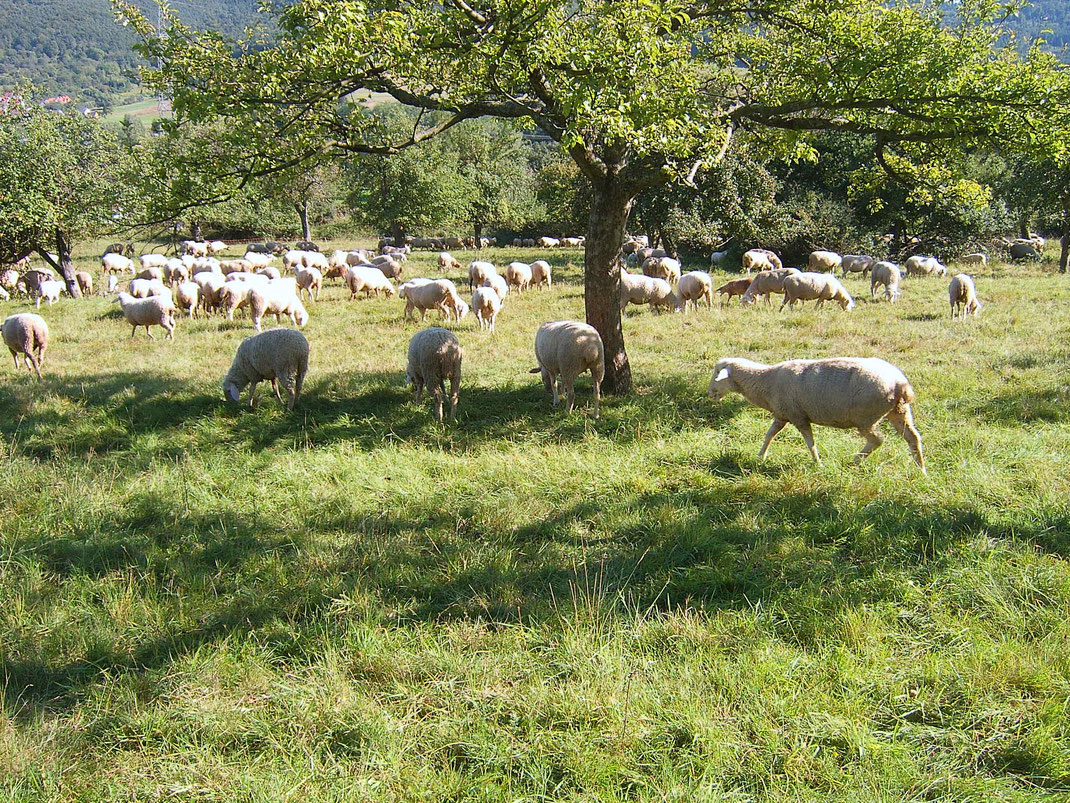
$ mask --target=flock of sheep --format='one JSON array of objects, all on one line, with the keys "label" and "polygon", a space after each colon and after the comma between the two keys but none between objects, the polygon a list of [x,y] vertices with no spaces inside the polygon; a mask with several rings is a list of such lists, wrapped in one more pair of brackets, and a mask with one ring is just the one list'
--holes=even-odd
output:
[{"label": "flock of sheep", "polygon": [[[132,274],[128,287],[115,297],[134,336],[139,327],[161,326],[173,340],[177,314],[217,313],[231,319],[244,308],[258,333],[242,341],[222,385],[226,400],[237,403],[247,386],[251,405],[258,382],[270,381],[277,398],[291,411],[298,400],[308,366],[309,343],[299,331],[287,329],[260,330],[264,315],[288,316],[297,328],[310,318],[304,302],[317,300],[325,279],[340,278],[353,298],[381,294],[405,300],[404,318],[437,310],[449,321],[459,321],[471,310],[481,329],[492,331],[508,293],[552,286],[551,266],[544,260],[509,263],[501,274],[492,262],[475,259],[467,267],[471,304],[464,302],[453,280],[420,277],[401,282],[407,256],[414,244],[397,245],[384,238],[377,254],[359,250],[322,253],[311,242],[281,253],[283,272],[272,265],[277,255],[269,246],[251,246],[240,259],[219,260],[226,244],[188,241],[180,258],[151,253],[140,256],[140,270],[122,253],[108,252],[100,259],[105,289],[116,293],[120,276]],[[875,427],[886,417],[906,440],[918,465],[925,471],[921,442],[911,417],[912,387],[897,367],[878,359],[839,358],[830,360],[794,360],[769,367],[740,358],[718,361],[708,392],[713,399],[735,391],[774,415],[760,454],[763,458],[773,437],[789,422],[801,431],[814,460],[818,459],[810,424],[856,429],[867,441],[857,459],[864,459],[882,440]],[[829,251],[811,252],[806,271],[784,266],[773,251],[751,248],[741,259],[748,277],[714,288],[709,272],[682,272],[679,260],[637,238],[624,245],[620,305],[647,304],[656,310],[686,312],[703,302],[711,308],[714,294],[749,305],[778,293],[784,296],[781,309],[803,301],[833,301],[848,311],[856,304],[834,273],[870,275],[871,296],[882,286],[889,302],[898,300],[903,275],[946,275],[947,268],[933,257],[913,256],[902,267],[864,255],[842,255]],[[540,327],[535,338],[535,355],[543,383],[555,406],[564,400],[569,413],[574,405],[576,377],[589,370],[593,379],[593,417],[599,417],[600,389],[605,370],[603,344],[595,328],[576,321],[553,321]],[[425,388],[434,399],[436,420],[443,421],[445,397],[449,396],[451,421],[456,415],[463,353],[456,334],[435,325],[417,333],[409,343],[406,376],[420,399]],[[19,358],[41,378],[40,364],[48,343],[48,325],[39,314],[21,312],[3,321],[3,339],[19,367]],[[64,284],[40,269],[20,275],[0,275],[0,282],[41,302],[54,302]],[[976,314],[981,307],[972,278],[962,272],[951,279],[949,293],[952,316]],[[582,245],[582,238],[542,238],[532,243],[546,248]],[[463,265],[446,250],[437,259],[439,270],[463,270]],[[81,271],[76,277],[84,293],[92,293],[93,277]],[[962,261],[984,264],[987,257],[976,253]],[[429,240],[419,246],[456,245],[451,241]],[[710,261],[717,265],[723,256],[715,251]]]}]

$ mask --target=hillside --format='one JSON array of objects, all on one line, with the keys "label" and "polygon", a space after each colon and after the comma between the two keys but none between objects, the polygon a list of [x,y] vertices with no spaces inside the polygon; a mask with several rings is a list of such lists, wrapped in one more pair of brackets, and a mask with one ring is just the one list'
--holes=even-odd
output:
[{"label": "hillside", "polygon": [[[0,0],[0,88],[9,89],[22,80],[30,80],[50,95],[68,95],[77,103],[104,105],[138,90],[135,72],[139,59],[131,49],[134,39],[131,32],[114,21],[108,0]],[[197,0],[193,2],[174,2],[173,7],[183,20],[198,27],[211,27],[235,33],[254,18],[258,0]],[[150,0],[137,0],[147,10],[156,8]]]}]

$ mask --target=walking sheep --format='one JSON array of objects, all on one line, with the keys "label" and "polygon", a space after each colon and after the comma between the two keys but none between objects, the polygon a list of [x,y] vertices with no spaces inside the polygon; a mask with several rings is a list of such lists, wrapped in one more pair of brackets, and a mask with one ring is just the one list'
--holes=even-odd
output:
[{"label": "walking sheep", "polygon": [[814,461],[820,462],[810,426],[816,424],[843,429],[856,429],[867,442],[854,462],[864,459],[884,441],[875,428],[886,417],[906,441],[915,460],[924,473],[925,467],[920,435],[914,427],[910,405],[916,396],[904,374],[895,366],[879,358],[838,358],[815,360],[792,360],[770,366],[740,358],[730,358],[717,361],[707,393],[715,402],[731,392],[739,393],[752,403],[773,413],[773,420],[758,456],[764,460],[771,441],[790,422],[800,431]]},{"label": "walking sheep", "polygon": [[841,263],[841,267],[844,277],[851,273],[861,273],[863,276],[870,271],[876,261],[874,257],[869,255],[843,255]]},{"label": "walking sheep", "polygon": [[493,332],[497,315],[501,308],[501,301],[492,287],[478,287],[471,297],[471,308],[481,328]]},{"label": "walking sheep", "polygon": [[269,380],[277,398],[283,403],[279,390],[280,381],[287,394],[286,409],[291,412],[300,396],[309,361],[309,344],[304,335],[296,330],[277,327],[243,339],[239,346],[229,371],[223,381],[223,389],[226,400],[231,403],[239,403],[242,390],[249,384],[249,406],[253,407],[256,387],[259,382]]},{"label": "walking sheep", "polygon": [[964,321],[969,314],[978,314],[982,305],[977,297],[975,285],[972,277],[964,273],[959,273],[951,281],[949,287],[949,294],[952,320],[961,310],[961,316]]},{"label": "walking sheep", "polygon": [[942,276],[946,275],[947,268],[934,257],[915,255],[907,259],[904,264],[905,272],[907,276],[916,275],[938,275]]},{"label": "walking sheep", "polygon": [[49,332],[46,321],[39,315],[32,313],[19,313],[6,318],[0,328],[3,340],[14,359],[16,372],[19,368],[19,355],[23,354],[23,359],[27,370],[33,368],[39,380],[42,378],[40,368],[48,344]]},{"label": "walking sheep", "polygon": [[461,376],[462,352],[458,339],[453,333],[440,327],[430,327],[415,334],[410,341],[407,356],[406,382],[412,384],[416,390],[418,404],[422,399],[423,388],[427,388],[435,403],[435,418],[441,424],[443,420],[443,401],[446,379],[450,381],[450,421],[455,420]]},{"label": "walking sheep", "polygon": [[167,331],[167,338],[173,340],[173,334],[175,326],[175,307],[170,294],[163,296],[153,296],[146,298],[138,299],[125,292],[119,294],[114,303],[120,304],[124,316],[132,328],[131,339],[139,326],[144,326],[150,339],[154,338],[149,328],[153,325],[159,325]]},{"label": "walking sheep", "polygon": [[795,268],[779,268],[781,269],[766,270],[758,272],[741,298],[741,305],[746,306],[754,303],[759,296],[763,296],[767,305],[771,305],[771,294],[784,294],[784,281],[788,276],[800,274],[799,270]]},{"label": "walking sheep", "polygon": [[532,369],[531,373],[541,373],[546,392],[552,394],[553,406],[557,407],[563,395],[566,400],[566,413],[572,412],[575,396],[574,381],[582,373],[590,369],[593,384],[594,418],[599,418],[600,388],[605,369],[603,343],[597,331],[589,324],[573,321],[563,320],[543,324],[537,332],[535,340],[535,353],[539,368]]},{"label": "walking sheep", "polygon": [[786,306],[793,307],[796,301],[816,300],[816,307],[820,307],[827,299],[838,302],[844,311],[850,311],[855,306],[855,302],[837,278],[830,274],[822,273],[805,272],[787,276],[783,282],[784,297],[780,310]]},{"label": "walking sheep", "polygon": [[690,271],[682,276],[679,280],[677,288],[677,293],[684,312],[688,309],[688,301],[697,312],[699,300],[704,300],[708,308],[712,308],[713,293],[712,280],[709,274],[703,271]]}]

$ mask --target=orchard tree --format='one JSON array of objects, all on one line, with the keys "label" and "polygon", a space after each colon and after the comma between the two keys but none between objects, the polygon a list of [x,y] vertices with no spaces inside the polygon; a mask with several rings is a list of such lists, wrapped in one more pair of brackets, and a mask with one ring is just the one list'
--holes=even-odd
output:
[{"label": "orchard tree", "polygon": [[[229,120],[254,172],[295,157],[293,151],[331,146],[344,151],[393,153],[471,118],[490,116],[526,121],[560,143],[590,183],[591,201],[585,252],[585,315],[605,342],[607,391],[624,393],[632,387],[618,301],[622,239],[633,202],[639,192],[675,179],[689,180],[730,153],[737,132],[752,131],[772,153],[806,153],[809,133],[835,129],[865,137],[880,157],[902,150],[913,160],[983,139],[1017,140],[1070,109],[1057,60],[1035,47],[1024,56],[998,45],[1001,33],[995,22],[1007,4],[991,0],[949,2],[865,0],[707,0],[384,0],[292,0],[278,8],[277,32],[251,34],[236,44],[215,33],[194,33],[171,15],[161,31],[127,0],[112,0],[121,17],[134,25],[146,54],[160,67],[145,73],[148,83],[171,96],[177,116],[197,121],[220,115]],[[447,114],[394,142],[383,141],[347,100],[361,89],[384,93],[413,108]]]},{"label": "orchard tree", "polygon": [[76,240],[123,228],[135,213],[136,196],[129,183],[138,154],[122,147],[117,136],[95,120],[77,113],[47,111],[35,101],[32,89],[21,89],[0,113],[0,250],[6,258],[16,260],[34,252],[61,274],[71,297],[81,297],[70,254]]},{"label": "orchard tree", "polygon": [[265,178],[264,183],[271,195],[291,205],[296,212],[300,221],[302,237],[306,242],[312,239],[310,211],[323,206],[335,198],[335,193],[340,172],[337,163],[324,156],[295,165]]}]

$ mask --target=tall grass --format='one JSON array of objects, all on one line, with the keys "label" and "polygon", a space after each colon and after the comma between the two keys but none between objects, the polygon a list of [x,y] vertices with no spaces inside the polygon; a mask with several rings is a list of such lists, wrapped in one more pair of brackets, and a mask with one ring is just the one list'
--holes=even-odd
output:
[{"label": "tall grass", "polygon": [[[133,338],[109,299],[65,300],[43,311],[53,331],[41,384],[7,367],[0,378],[0,637],[0,798],[15,800],[721,800],[1064,799],[1070,790],[1070,412],[1070,286],[1044,267],[996,267],[974,275],[985,309],[976,321],[950,321],[945,280],[906,279],[901,303],[870,302],[862,279],[846,280],[860,307],[786,312],[733,306],[683,317],[630,309],[624,325],[638,391],[604,400],[600,421],[590,417],[590,382],[581,380],[572,417],[550,408],[532,368],[534,330],[545,320],[582,317],[580,252],[551,252],[555,288],[507,298],[495,334],[480,332],[470,317],[455,328],[466,352],[458,423],[444,427],[402,387],[405,347],[420,324],[402,321],[396,298],[351,302],[337,284],[310,311],[311,366],[301,403],[288,415],[263,387],[254,411],[225,408],[219,384],[249,321],[180,321],[174,342]],[[730,354],[763,360],[840,355],[879,355],[902,367],[916,389],[915,416],[927,450],[931,476],[921,476],[895,433],[862,467],[849,462],[862,443],[854,433],[817,429],[823,464],[811,464],[799,434],[785,431],[763,464],[755,456],[769,417],[736,397],[712,404],[704,393],[714,361]],[[437,275],[429,254],[417,254],[406,275]],[[500,249],[495,262],[537,258],[532,251]],[[28,305],[0,303],[1,317]]]}]

